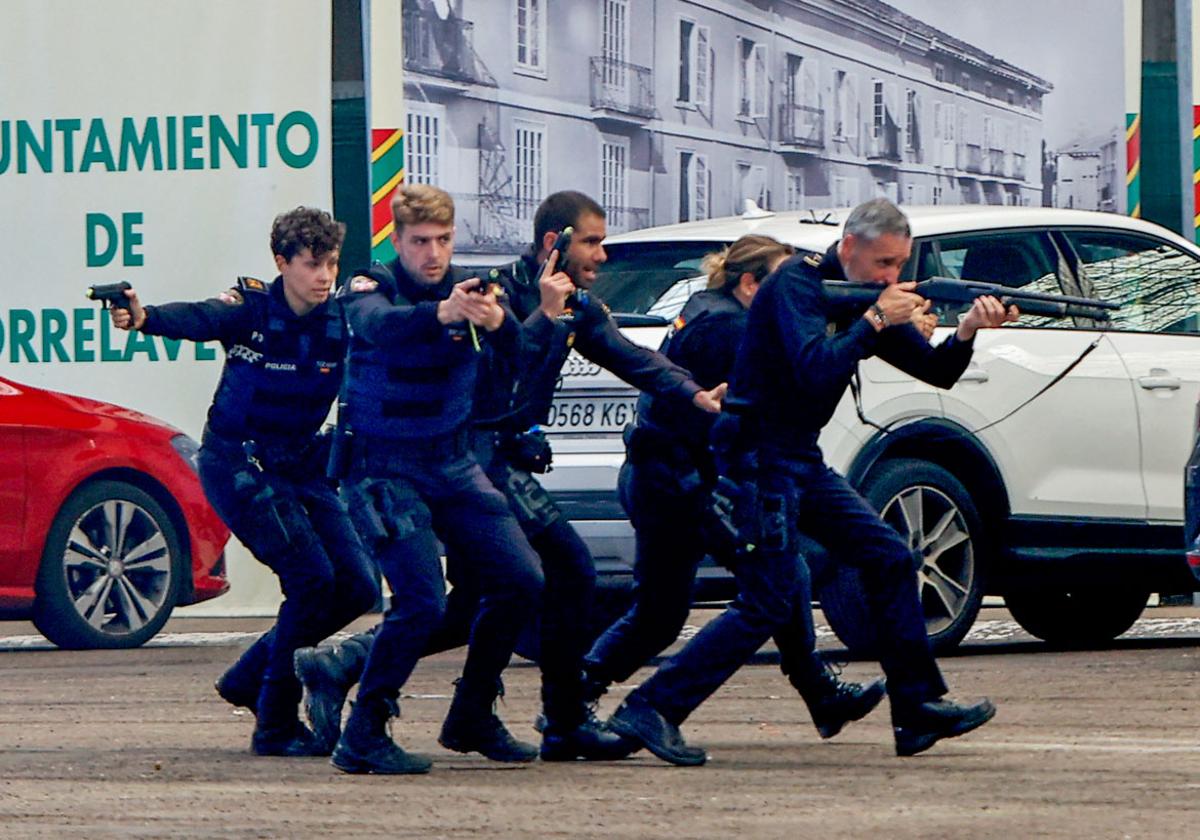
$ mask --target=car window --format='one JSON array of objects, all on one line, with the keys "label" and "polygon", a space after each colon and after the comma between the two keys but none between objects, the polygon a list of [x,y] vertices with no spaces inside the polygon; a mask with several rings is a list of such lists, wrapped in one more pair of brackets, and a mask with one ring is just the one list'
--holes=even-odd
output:
[{"label": "car window", "polygon": [[1139,234],[1107,231],[1065,231],[1064,235],[1077,256],[1080,287],[1090,296],[1120,304],[1121,309],[1114,313],[1110,328],[1145,332],[1200,333],[1200,263],[1190,254],[1167,242]]},{"label": "car window", "polygon": [[[1060,277],[1058,252],[1048,233],[1041,231],[1009,231],[1005,232],[961,234],[924,240],[917,243],[915,279],[922,280],[939,277],[987,282],[1044,294],[1064,294]],[[1019,324],[1028,327],[1071,327],[1076,325],[1069,319],[1058,320],[1046,317],[1023,315]],[[969,304],[942,304],[934,306],[944,324],[952,324],[969,309]]]},{"label": "car window", "polygon": [[[601,265],[594,289],[597,296],[606,302],[614,313],[654,314],[672,319],[686,300],[694,280],[701,274],[701,263],[706,254],[724,248],[728,243],[716,241],[661,243],[647,242],[606,245],[607,261]],[[672,312],[665,312],[678,301],[678,307]]]}]

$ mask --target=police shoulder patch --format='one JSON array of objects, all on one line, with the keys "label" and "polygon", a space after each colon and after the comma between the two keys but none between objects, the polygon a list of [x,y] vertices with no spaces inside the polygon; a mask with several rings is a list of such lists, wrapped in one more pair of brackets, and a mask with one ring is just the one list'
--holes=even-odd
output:
[{"label": "police shoulder patch", "polygon": [[240,291],[236,288],[231,288],[221,292],[216,296],[219,301],[229,305],[240,305],[244,303],[244,299]]},{"label": "police shoulder patch", "polygon": [[379,285],[378,281],[364,275],[357,275],[351,279],[349,287],[350,293],[367,293],[375,291]]},{"label": "police shoulder patch", "polygon": [[245,276],[240,276],[237,280],[237,286],[240,290],[259,293],[267,293],[267,285],[262,281],[256,278]]}]

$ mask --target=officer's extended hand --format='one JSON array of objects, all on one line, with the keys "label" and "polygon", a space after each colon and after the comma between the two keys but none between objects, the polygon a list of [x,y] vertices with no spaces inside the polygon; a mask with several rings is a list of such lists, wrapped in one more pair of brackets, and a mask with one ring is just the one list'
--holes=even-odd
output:
[{"label": "officer's extended hand", "polygon": [[476,278],[471,278],[454,285],[448,298],[439,302],[437,309],[437,318],[440,323],[445,324],[457,323],[467,320],[466,305],[472,296],[471,291],[477,287],[480,281]]},{"label": "officer's extended hand", "polygon": [[505,315],[505,310],[498,302],[496,294],[489,289],[482,291],[484,280],[466,281],[462,284],[468,291],[462,303],[462,313],[467,321],[490,332],[498,328],[503,322]]},{"label": "officer's extended hand", "polygon": [[876,302],[888,325],[902,324],[911,320],[913,313],[923,305],[926,300],[913,291],[917,283],[910,281],[888,285],[884,288]]},{"label": "officer's extended hand", "polygon": [[925,300],[921,307],[913,311],[910,319],[913,324],[926,340],[931,338],[938,324],[938,318],[937,314],[930,311],[933,301]]},{"label": "officer's extended hand", "polygon": [[113,326],[125,331],[140,329],[145,322],[146,314],[136,292],[131,288],[124,291],[125,296],[129,299],[129,309],[112,307],[109,310]]},{"label": "officer's extended hand", "polygon": [[539,279],[540,309],[547,318],[554,319],[562,315],[566,308],[566,299],[574,290],[574,284],[569,275],[564,272],[556,270],[559,255],[559,251],[552,251],[545,264]]},{"label": "officer's extended hand", "polygon": [[720,413],[722,401],[728,389],[728,383],[722,383],[710,390],[697,392],[693,398],[693,404],[705,411],[711,413]]},{"label": "officer's extended hand", "polygon": [[1015,322],[1020,314],[1018,308],[1014,304],[1006,307],[996,297],[988,295],[976,298],[971,308],[961,319],[956,334],[960,340],[970,340],[980,328],[996,328],[1007,322]]}]

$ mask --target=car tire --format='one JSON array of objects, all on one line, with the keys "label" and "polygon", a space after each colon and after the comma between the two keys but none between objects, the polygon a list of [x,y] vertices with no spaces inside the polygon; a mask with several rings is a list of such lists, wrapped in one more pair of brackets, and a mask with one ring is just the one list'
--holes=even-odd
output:
[{"label": "car tire", "polygon": [[58,646],[71,649],[130,648],[142,645],[159,631],[170,616],[180,592],[184,566],[182,549],[174,524],[160,504],[146,492],[126,482],[104,480],[92,482],[77,489],[63,505],[50,527],[40,564],[32,619],[39,631]]},{"label": "car tire", "polygon": [[[957,647],[976,619],[984,592],[983,562],[975,541],[982,532],[982,521],[966,488],[949,472],[936,464],[916,459],[893,459],[878,464],[867,476],[860,491],[887,523],[897,530],[914,551],[914,565],[929,638],[936,653]],[[845,563],[836,563],[816,575],[816,590],[826,619],[843,644],[855,655],[875,656],[876,620],[870,611],[859,570]]]},{"label": "car tire", "polygon": [[1074,648],[1104,646],[1129,629],[1142,614],[1149,596],[1148,590],[1134,586],[1126,588],[1047,588],[1015,590],[1005,594],[1006,605],[1014,620],[1028,633],[1055,646]]}]

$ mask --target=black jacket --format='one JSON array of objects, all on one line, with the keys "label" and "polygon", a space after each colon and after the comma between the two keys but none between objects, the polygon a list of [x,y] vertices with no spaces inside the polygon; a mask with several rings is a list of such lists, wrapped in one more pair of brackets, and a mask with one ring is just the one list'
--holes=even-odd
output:
[{"label": "black jacket", "polygon": [[[821,283],[824,279],[846,279],[833,245],[821,260],[811,256],[795,256],[783,264],[758,290],[750,310],[746,335],[735,365],[732,387],[737,396],[751,401],[758,420],[760,443],[780,451],[814,452],[819,431],[829,422],[860,361],[876,355],[908,374],[935,387],[950,388],[970,363],[973,343],[950,337],[935,348],[910,324],[895,325],[877,333],[863,317],[844,317],[832,310]],[[840,327],[830,330],[830,321],[842,320]]]}]

